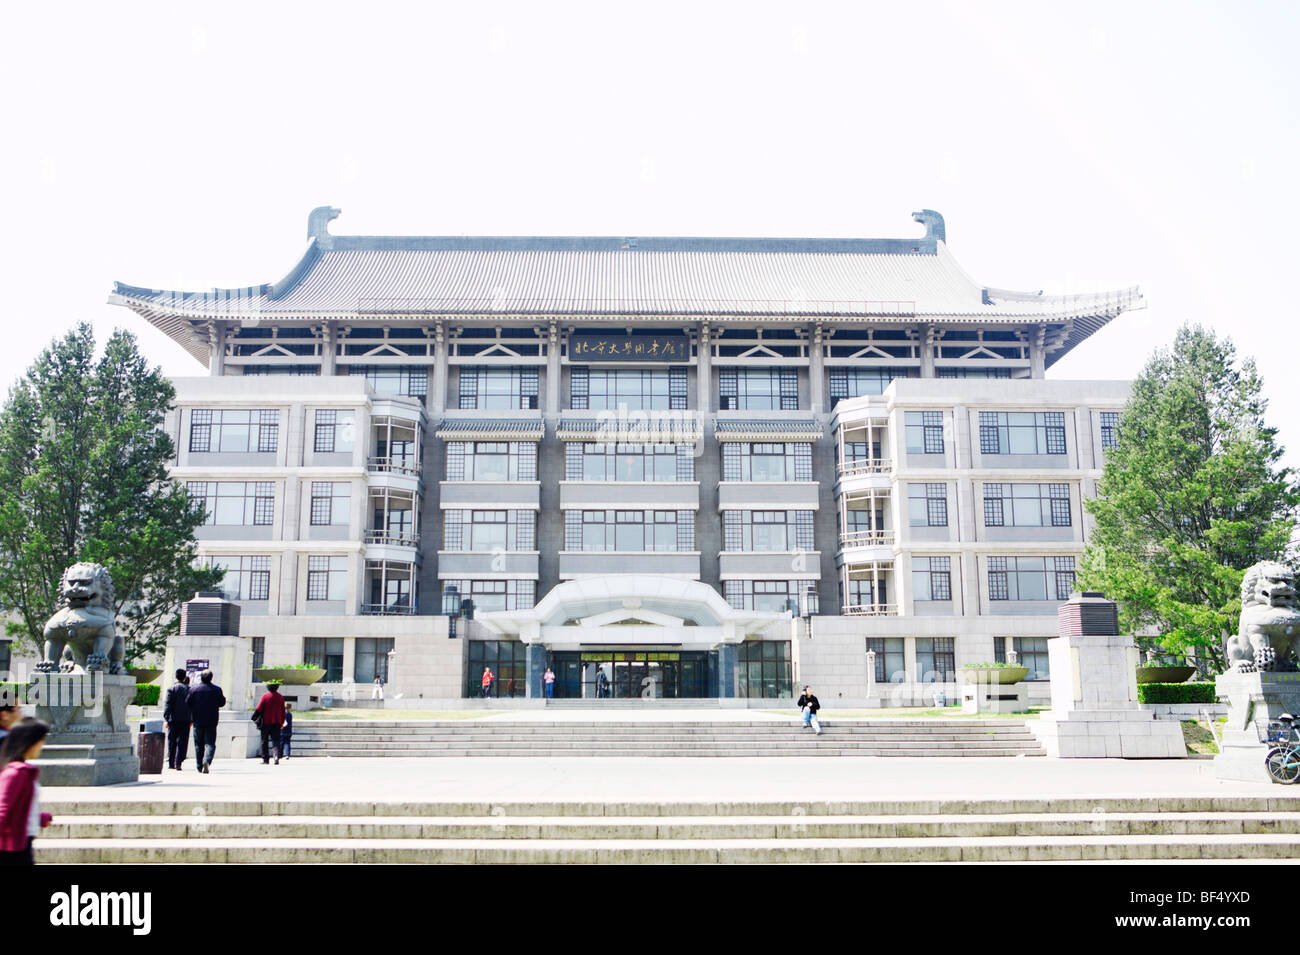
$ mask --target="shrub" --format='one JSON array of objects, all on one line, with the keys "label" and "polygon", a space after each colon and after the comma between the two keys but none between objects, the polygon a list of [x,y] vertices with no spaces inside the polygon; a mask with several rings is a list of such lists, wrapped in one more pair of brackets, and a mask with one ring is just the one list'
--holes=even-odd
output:
[{"label": "shrub", "polygon": [[1138,685],[1139,701],[1143,703],[1160,704],[1204,703],[1211,704],[1217,702],[1214,684],[1206,682],[1177,684],[1165,683],[1147,683]]},{"label": "shrub", "polygon": [[155,705],[159,702],[161,694],[161,685],[154,683],[143,684],[138,682],[136,685],[137,690],[136,695],[133,701],[133,705],[142,706],[148,706]]}]

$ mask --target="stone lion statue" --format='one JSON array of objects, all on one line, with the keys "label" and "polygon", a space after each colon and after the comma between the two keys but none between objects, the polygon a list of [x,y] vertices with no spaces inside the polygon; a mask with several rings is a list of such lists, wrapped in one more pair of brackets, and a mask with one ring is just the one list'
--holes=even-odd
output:
[{"label": "stone lion statue", "polygon": [[1235,672],[1280,671],[1295,672],[1298,668],[1296,654],[1297,642],[1300,638],[1300,598],[1296,592],[1294,571],[1277,562],[1260,562],[1249,568],[1243,577],[1238,634],[1227,639],[1226,656],[1230,667]]},{"label": "stone lion statue", "polygon": [[[124,674],[124,640],[116,633],[114,589],[111,576],[107,568],[98,563],[82,563],[73,564],[65,570],[60,583],[61,608],[49,619],[44,628],[46,643],[43,661],[36,666],[37,672],[53,672],[80,666],[87,672],[108,670],[110,674]],[[66,652],[71,658],[71,666],[63,660]]]}]

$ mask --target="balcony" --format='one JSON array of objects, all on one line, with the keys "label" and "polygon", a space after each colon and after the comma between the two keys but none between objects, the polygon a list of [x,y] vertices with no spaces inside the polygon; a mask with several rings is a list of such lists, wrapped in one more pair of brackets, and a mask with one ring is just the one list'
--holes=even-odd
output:
[{"label": "balcony", "polygon": [[846,461],[838,465],[838,472],[841,477],[852,477],[871,474],[884,474],[893,469],[893,460],[885,458],[872,458]]},{"label": "balcony", "polygon": [[372,473],[391,474],[419,478],[421,471],[420,464],[415,458],[404,456],[397,457],[389,456],[372,456],[367,459],[367,471]]},{"label": "balcony", "polygon": [[416,613],[416,608],[411,602],[402,600],[378,604],[368,603],[362,604],[361,611],[362,615],[412,615]]},{"label": "balcony", "polygon": [[847,605],[842,608],[842,615],[847,616],[894,616],[898,614],[898,604],[863,604],[861,605]]},{"label": "balcony", "polygon": [[419,540],[418,535],[411,533],[400,533],[384,530],[371,530],[366,532],[366,543],[370,545],[380,545],[415,548],[419,546]]},{"label": "balcony", "polygon": [[862,547],[887,545],[892,546],[895,542],[895,532],[891,529],[878,530],[857,531],[840,534],[841,549]]}]

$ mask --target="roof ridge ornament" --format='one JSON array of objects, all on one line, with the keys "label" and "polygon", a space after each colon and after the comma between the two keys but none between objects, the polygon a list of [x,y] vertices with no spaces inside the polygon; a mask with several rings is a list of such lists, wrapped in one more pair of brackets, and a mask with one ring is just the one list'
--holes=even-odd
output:
[{"label": "roof ridge ornament", "polygon": [[923,209],[912,213],[912,218],[917,222],[926,226],[926,233],[924,238],[937,240],[946,242],[946,233],[944,217],[936,211],[928,209]]},{"label": "roof ridge ornament", "polygon": [[329,206],[320,206],[312,210],[309,215],[308,230],[308,240],[315,239],[319,245],[328,246],[332,238],[328,232],[328,223],[342,214],[340,209]]}]

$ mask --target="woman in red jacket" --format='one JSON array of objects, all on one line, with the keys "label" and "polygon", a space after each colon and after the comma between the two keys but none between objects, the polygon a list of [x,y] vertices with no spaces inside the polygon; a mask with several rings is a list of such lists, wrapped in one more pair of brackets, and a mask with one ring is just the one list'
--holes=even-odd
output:
[{"label": "woman in red jacket", "polygon": [[39,769],[29,762],[39,756],[49,729],[49,724],[32,718],[25,718],[14,725],[0,747],[0,809],[0,865],[33,865],[34,861],[32,847],[34,837],[51,822],[51,814],[40,811]]}]

